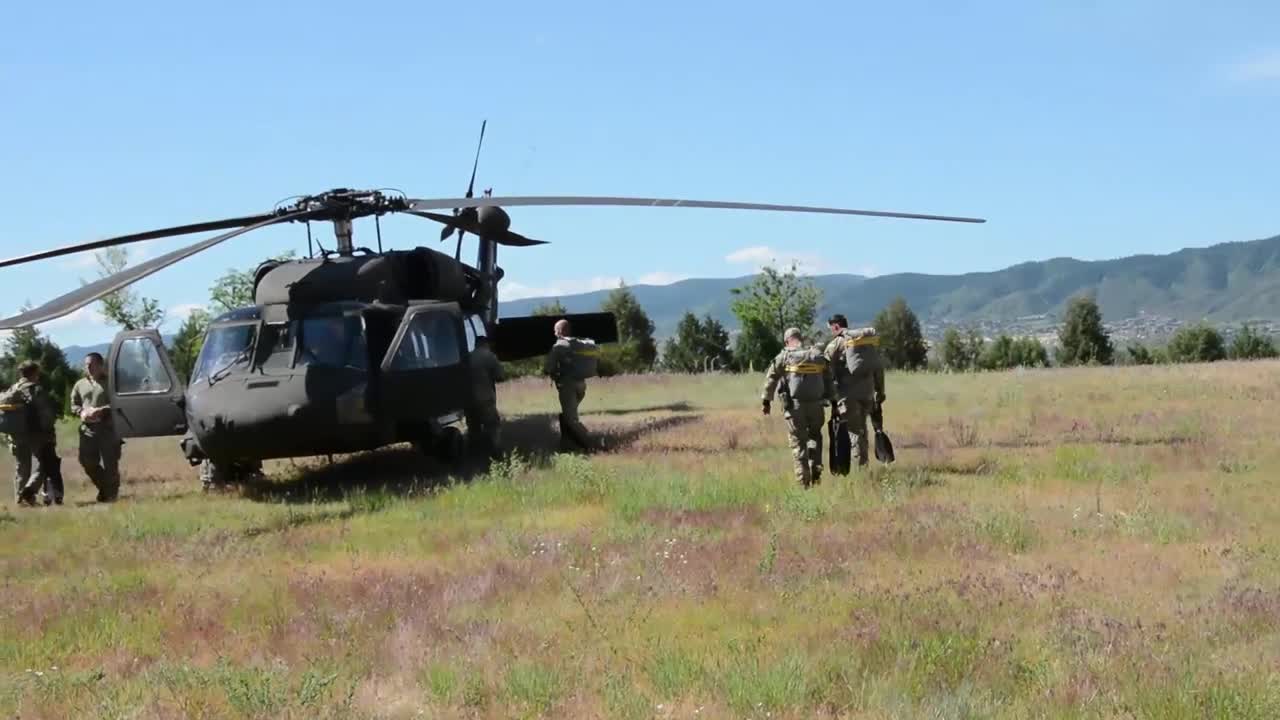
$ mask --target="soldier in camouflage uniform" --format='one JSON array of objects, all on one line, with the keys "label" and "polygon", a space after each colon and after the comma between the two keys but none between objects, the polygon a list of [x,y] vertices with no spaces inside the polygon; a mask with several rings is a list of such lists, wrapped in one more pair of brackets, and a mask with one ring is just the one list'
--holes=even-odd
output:
[{"label": "soldier in camouflage uniform", "polygon": [[761,400],[764,414],[770,414],[771,402],[776,390],[784,401],[784,417],[788,421],[789,439],[794,458],[796,479],[805,487],[818,483],[822,473],[822,430],[825,417],[823,407],[825,402],[832,404],[834,413],[836,401],[834,378],[829,365],[821,350],[815,347],[803,348],[801,332],[796,328],[788,328],[784,336],[786,346],[775,358],[767,371]]},{"label": "soldier in camouflage uniform", "polygon": [[71,405],[73,413],[81,420],[79,444],[79,460],[85,473],[98,491],[97,502],[113,502],[118,498],[120,480],[119,467],[123,442],[116,431],[106,389],[107,379],[107,369],[103,357],[98,353],[90,353],[85,359],[86,377],[77,382],[72,390]]},{"label": "soldier in camouflage uniform", "polygon": [[10,449],[15,462],[15,494],[18,505],[36,506],[38,493],[43,489],[46,495],[46,505],[50,501],[62,502],[60,482],[55,486],[49,482],[51,472],[59,472],[55,431],[56,413],[49,395],[39,383],[41,370],[38,364],[28,360],[19,366],[19,380],[5,393],[9,398],[20,403],[28,414],[26,431],[9,436]]},{"label": "soldier in camouflage uniform", "polygon": [[585,397],[586,381],[575,373],[570,325],[566,319],[559,319],[554,326],[556,341],[545,360],[543,371],[556,384],[561,411],[560,417],[561,441],[562,450],[571,443],[583,449],[590,449],[594,446],[589,433],[580,421],[578,409],[580,404]]},{"label": "soldier in camouflage uniform", "polygon": [[835,314],[827,321],[834,335],[826,348],[825,354],[835,372],[844,424],[852,445],[857,447],[859,467],[869,463],[869,438],[867,422],[869,416],[879,417],[878,407],[885,399],[884,371],[878,350],[879,338],[873,327],[849,331],[847,321],[843,315]]},{"label": "soldier in camouflage uniform", "polygon": [[496,383],[504,379],[504,372],[500,362],[489,346],[488,337],[480,336],[475,339],[475,348],[470,355],[470,369],[472,385],[472,404],[468,412],[467,422],[468,430],[474,445],[491,456],[498,452],[500,436],[500,417],[497,406],[496,391]]}]

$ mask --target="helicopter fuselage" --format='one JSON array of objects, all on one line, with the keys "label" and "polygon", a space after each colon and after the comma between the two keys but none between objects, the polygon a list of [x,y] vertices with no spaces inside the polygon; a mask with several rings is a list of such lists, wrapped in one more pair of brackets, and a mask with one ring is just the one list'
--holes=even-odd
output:
[{"label": "helicopter fuselage", "polygon": [[245,461],[360,451],[403,441],[430,442],[447,426],[462,419],[468,398],[468,359],[476,334],[472,318],[463,318],[456,304],[427,301],[403,305],[343,301],[306,307],[268,306],[248,308],[223,316],[211,325],[185,394],[188,432],[182,445],[188,458]]}]

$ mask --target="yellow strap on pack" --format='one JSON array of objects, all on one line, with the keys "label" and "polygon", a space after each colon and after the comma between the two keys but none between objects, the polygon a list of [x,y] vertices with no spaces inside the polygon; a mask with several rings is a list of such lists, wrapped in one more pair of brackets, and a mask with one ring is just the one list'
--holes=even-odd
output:
[{"label": "yellow strap on pack", "polygon": [[0,412],[5,412],[14,411],[19,409],[23,406],[12,404],[0,404]]},{"label": "yellow strap on pack", "polygon": [[585,349],[574,350],[573,352],[576,354],[587,357],[598,357],[600,354],[600,350],[596,348]]},{"label": "yellow strap on pack", "polygon": [[846,347],[851,347],[849,348],[864,346],[878,346],[880,341],[879,336],[872,335],[874,336],[864,336],[846,340]]},{"label": "yellow strap on pack", "polygon": [[791,374],[821,374],[823,370],[823,366],[816,363],[808,363],[807,362],[794,365],[789,365],[785,366],[785,372]]}]

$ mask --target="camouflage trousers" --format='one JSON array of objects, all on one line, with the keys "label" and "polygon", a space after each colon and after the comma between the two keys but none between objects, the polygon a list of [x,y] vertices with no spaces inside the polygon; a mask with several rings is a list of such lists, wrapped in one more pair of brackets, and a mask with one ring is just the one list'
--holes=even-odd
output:
[{"label": "camouflage trousers", "polygon": [[81,433],[79,445],[79,461],[86,475],[98,491],[97,499],[101,502],[115,500],[118,495],[120,482],[119,465],[121,457],[123,441],[113,432],[104,432],[100,430],[91,435]]},{"label": "camouflage trousers", "polygon": [[62,502],[62,488],[60,468],[55,444],[50,442],[32,443],[15,443],[9,444],[15,465],[15,500],[34,502],[38,493],[43,490],[47,500]]},{"label": "camouflage trousers", "polygon": [[825,417],[824,408],[821,402],[800,402],[784,412],[789,434],[789,443],[793,454],[795,477],[803,486],[807,487],[820,481],[822,470],[822,433]]},{"label": "camouflage trousers", "polygon": [[467,413],[467,427],[471,446],[491,455],[498,451],[500,440],[500,416],[495,402],[484,402],[470,409]]},{"label": "camouflage trousers", "polygon": [[586,387],[585,381],[568,381],[557,384],[558,395],[561,411],[559,419],[561,432],[561,443],[562,447],[569,441],[584,449],[590,449],[592,445],[589,433],[580,421],[578,409],[580,404],[585,397]]},{"label": "camouflage trousers", "polygon": [[869,444],[868,419],[876,412],[876,405],[873,398],[867,397],[846,397],[841,402],[843,408],[844,426],[849,435],[852,447],[856,447],[859,466],[867,465],[869,461]]}]

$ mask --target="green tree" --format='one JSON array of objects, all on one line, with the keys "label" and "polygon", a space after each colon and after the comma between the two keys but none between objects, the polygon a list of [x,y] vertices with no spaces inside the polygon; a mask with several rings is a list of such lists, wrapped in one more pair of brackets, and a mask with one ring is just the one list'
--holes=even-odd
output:
[{"label": "green tree", "polygon": [[654,325],[641,306],[632,291],[622,283],[618,288],[612,291],[601,305],[601,310],[613,314],[617,322],[619,346],[617,352],[620,369],[625,372],[641,372],[651,370],[657,357],[657,347],[653,337]]},{"label": "green tree", "polygon": [[[229,269],[210,287],[210,303],[214,316],[240,308],[255,305],[254,290],[254,278],[257,268],[243,270]],[[268,261],[284,262],[295,259],[296,251],[291,250],[283,254],[272,257]]]},{"label": "green tree", "polygon": [[773,333],[772,329],[755,320],[746,322],[736,337],[732,354],[734,367],[740,371],[763,370],[784,347],[781,338]]},{"label": "green tree", "polygon": [[1031,368],[1049,366],[1049,355],[1047,350],[1038,339],[1031,337],[1024,337],[1014,340],[1013,354],[1016,362],[1015,367],[1024,367]]},{"label": "green tree", "polygon": [[531,315],[543,317],[560,316],[568,314],[568,312],[559,299],[558,299],[538,305],[532,310]]},{"label": "green tree", "polygon": [[1278,355],[1277,350],[1272,339],[1257,332],[1249,324],[1244,324],[1234,338],[1228,351],[1228,356],[1234,360],[1246,360],[1270,358],[1274,358]]},{"label": "green tree", "polygon": [[772,360],[782,346],[782,335],[788,327],[797,327],[808,337],[813,337],[812,331],[822,293],[809,279],[798,277],[797,264],[793,263],[785,273],[768,265],[745,286],[732,289],[732,309],[742,328],[734,352],[736,362],[744,368],[751,366],[762,367]]},{"label": "green tree", "polygon": [[1093,364],[1110,365],[1113,360],[1113,347],[1108,333],[1103,326],[1102,317],[1098,304],[1092,296],[1085,295],[1075,297],[1070,301],[1066,310],[1064,323],[1059,332],[1058,362],[1064,366]]},{"label": "green tree", "polygon": [[1134,365],[1150,365],[1155,363],[1155,357],[1151,351],[1141,343],[1132,343],[1127,348],[1130,363]]},{"label": "green tree", "polygon": [[928,347],[924,339],[918,318],[903,298],[898,297],[877,315],[873,323],[877,333],[880,337],[880,352],[888,366],[897,369],[915,370],[925,367],[928,359]]},{"label": "green tree", "polygon": [[1224,341],[1220,333],[1209,324],[1201,323],[1196,325],[1180,328],[1171,338],[1168,344],[1167,351],[1170,361],[1175,363],[1194,362],[1210,362],[1226,359],[1226,350]]},{"label": "green tree", "polygon": [[668,339],[664,345],[662,357],[662,368],[670,372],[701,372],[707,367],[709,359],[714,366],[722,368],[727,367],[732,361],[732,355],[729,350],[729,335],[720,323],[708,314],[700,320],[690,312],[686,312],[678,325],[675,337]]},{"label": "green tree", "polygon": [[63,352],[52,340],[44,336],[34,327],[14,329],[4,343],[4,353],[0,357],[0,385],[7,388],[18,379],[17,367],[24,361],[33,360],[39,363],[42,370],[42,382],[52,398],[60,413],[68,412],[70,390],[78,376],[78,372],[69,365]]},{"label": "green tree", "polygon": [[[101,298],[101,314],[110,322],[119,326],[125,330],[134,330],[148,328],[157,328],[163,321],[164,313],[156,299],[139,296],[136,291],[126,287]],[[129,264],[128,249],[122,246],[117,246],[106,249],[95,254],[99,277],[104,278],[114,275],[124,270]]]},{"label": "green tree", "polygon": [[999,370],[1023,367],[1043,367],[1048,365],[1048,352],[1037,339],[1028,337],[1015,338],[1002,334],[983,353],[980,364],[984,369]]},{"label": "green tree", "polygon": [[976,370],[979,366],[978,362],[981,357],[984,343],[982,336],[974,329],[970,329],[964,334],[954,328],[948,328],[944,335],[940,349],[940,355],[939,360],[945,369],[956,371]]},{"label": "green tree", "polygon": [[180,327],[172,342],[172,346],[170,350],[174,366],[184,384],[188,383],[197,360],[210,319],[209,313],[202,309],[196,309],[189,314]]}]

